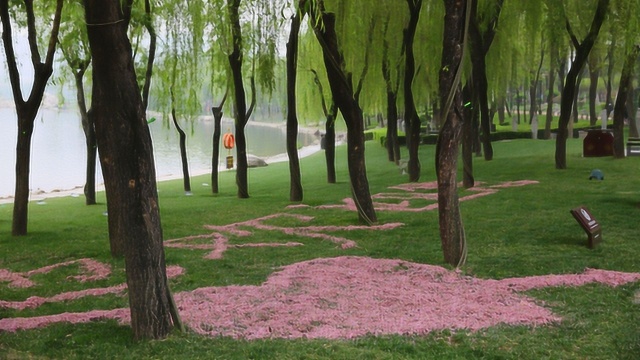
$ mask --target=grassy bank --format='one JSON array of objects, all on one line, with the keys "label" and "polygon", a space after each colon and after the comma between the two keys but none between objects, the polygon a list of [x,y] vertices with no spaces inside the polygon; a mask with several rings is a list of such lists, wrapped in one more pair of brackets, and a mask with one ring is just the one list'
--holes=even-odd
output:
[{"label": "grassy bank", "polygon": [[[640,282],[614,288],[602,285],[537,289],[527,292],[565,320],[557,324],[539,327],[501,325],[476,332],[442,330],[422,336],[371,336],[350,340],[287,340],[277,339],[249,341],[175,333],[165,341],[132,343],[130,329],[111,320],[78,325],[58,324],[34,330],[0,333],[0,358],[72,358],[335,359],[391,359],[402,358],[429,359],[510,358],[539,359],[603,359],[640,357],[640,305],[633,303]],[[474,167],[476,181],[491,185],[518,180],[537,180],[538,184],[503,189],[491,195],[460,204],[468,242],[468,260],[463,272],[474,277],[497,279],[549,274],[581,273],[586,267],[640,273],[638,221],[640,210],[640,156],[617,161],[611,158],[583,158],[581,139],[568,140],[568,170],[554,170],[554,141],[518,140],[494,143],[494,161],[487,162],[476,157]],[[231,240],[241,242],[301,242],[305,246],[228,249],[221,260],[204,260],[205,250],[166,248],[167,265],[181,265],[187,273],[170,281],[173,292],[187,291],[206,286],[259,285],[279,267],[314,258],[352,255],[387,258],[444,266],[438,233],[437,211],[417,212],[380,211],[379,223],[401,222],[405,225],[392,231],[334,232],[357,242],[356,248],[343,249],[328,241],[302,239],[291,235],[256,230],[250,238]],[[33,277],[36,286],[19,289],[0,282],[0,300],[22,301],[31,296],[49,297],[59,293],[124,283],[123,262],[109,257],[104,194],[99,194],[99,205],[86,207],[82,198],[47,199],[44,204],[30,203],[29,236],[18,238],[10,237],[12,204],[0,205],[0,269],[22,272],[61,262],[88,257],[112,265],[112,276],[89,284],[66,280],[77,268],[63,268]],[[233,172],[221,173],[219,195],[210,194],[207,175],[192,179],[193,196],[184,196],[181,180],[164,182],[159,185],[164,237],[170,239],[211,232],[203,228],[203,224],[224,225],[278,213],[302,214],[314,217],[312,225],[357,225],[357,214],[339,209],[288,208],[289,178],[286,162],[249,170],[249,199],[237,200]],[[338,204],[350,196],[345,147],[338,148],[338,184],[326,184],[323,152],[301,160],[306,206]],[[0,319],[127,307],[127,297],[107,295],[47,304],[34,309],[18,311],[0,307]],[[385,150],[375,141],[367,142],[367,167],[372,195],[389,191],[389,187],[407,182],[407,176],[386,160]],[[586,206],[603,226],[603,243],[594,250],[586,248],[586,236],[568,210],[581,205]],[[422,182],[434,181],[434,146],[421,146]],[[596,168],[604,172],[605,181],[589,181],[589,173]],[[277,225],[294,226],[294,219],[274,219]],[[461,197],[473,193],[461,190]],[[414,202],[415,207],[428,203]]]}]

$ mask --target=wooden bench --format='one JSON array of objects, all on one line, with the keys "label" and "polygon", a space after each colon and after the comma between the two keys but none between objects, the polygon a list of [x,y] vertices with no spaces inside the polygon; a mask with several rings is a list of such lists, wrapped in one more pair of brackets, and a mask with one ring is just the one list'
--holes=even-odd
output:
[{"label": "wooden bench", "polygon": [[635,138],[629,137],[626,144],[627,156],[640,156],[640,138]]}]

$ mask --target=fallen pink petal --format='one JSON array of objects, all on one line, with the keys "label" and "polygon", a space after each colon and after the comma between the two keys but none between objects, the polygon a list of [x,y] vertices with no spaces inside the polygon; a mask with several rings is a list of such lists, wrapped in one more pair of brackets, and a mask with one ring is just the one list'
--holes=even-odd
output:
[{"label": "fallen pink petal", "polygon": [[[516,292],[552,286],[577,286],[593,283],[616,286],[640,280],[640,274],[590,269],[581,274],[549,275],[497,280],[473,278],[441,267],[398,260],[346,256],[305,261],[286,266],[273,274],[260,286],[242,286],[210,287],[174,294],[184,324],[197,333],[209,336],[225,336],[238,339],[297,338],[349,339],[366,335],[409,334],[418,335],[445,329],[464,329],[473,331],[501,324],[532,326],[542,326],[563,320],[541,302]],[[78,323],[116,318],[122,324],[129,322],[129,309],[113,309],[25,318],[12,318],[0,319],[0,331],[13,331],[40,327],[59,322]],[[183,270],[174,267],[171,272],[174,276]]]}]

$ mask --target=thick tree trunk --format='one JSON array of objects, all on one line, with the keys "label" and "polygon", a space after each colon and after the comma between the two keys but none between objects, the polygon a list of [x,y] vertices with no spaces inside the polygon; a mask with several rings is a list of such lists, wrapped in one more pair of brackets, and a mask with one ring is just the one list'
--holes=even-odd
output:
[{"label": "thick tree trunk", "polygon": [[640,52],[640,47],[636,46],[627,54],[620,78],[618,92],[614,108],[613,123],[614,141],[613,148],[614,158],[625,158],[624,128],[624,124],[626,109],[626,104],[629,92],[633,89],[632,83],[633,81],[634,68]]},{"label": "thick tree trunk", "polygon": [[[17,108],[18,122],[18,137],[16,147],[16,164],[15,168],[16,180],[14,196],[13,218],[12,225],[12,236],[22,236],[27,234],[28,214],[29,180],[31,153],[31,143],[34,126],[35,116],[37,108],[32,110],[30,106],[24,110]],[[28,107],[25,103],[24,107]]]},{"label": "thick tree trunk", "polygon": [[606,15],[609,3],[609,0],[599,0],[598,4],[590,30],[583,42],[579,43],[572,31],[567,20],[567,28],[573,40],[576,50],[576,55],[572,63],[566,79],[562,94],[560,119],[559,120],[558,135],[556,139],[555,164],[557,169],[566,169],[566,143],[568,136],[568,126],[571,116],[578,76],[586,61],[589,53],[594,44]]},{"label": "thick tree trunk", "polygon": [[406,137],[409,153],[408,167],[409,179],[410,183],[419,181],[421,171],[421,167],[418,155],[420,142],[420,120],[417,113],[414,101],[412,89],[413,80],[415,75],[415,63],[413,45],[421,8],[422,4],[422,0],[407,0],[410,15],[408,24],[404,31],[403,41],[405,52],[405,63],[404,92],[405,120],[408,124],[408,132]]},{"label": "thick tree trunk", "polygon": [[244,86],[242,75],[242,37],[239,16],[239,10],[240,0],[228,0],[229,15],[231,23],[233,50],[228,57],[233,79],[234,86],[235,116],[235,134],[237,159],[236,176],[236,183],[238,190],[238,198],[249,198],[248,185],[248,170],[246,144],[245,127],[248,120]]},{"label": "thick tree trunk", "polygon": [[350,177],[352,194],[358,211],[359,218],[368,225],[378,221],[370,194],[366,170],[365,158],[364,125],[362,111],[354,97],[352,86],[344,69],[344,60],[339,49],[335,27],[335,13],[325,13],[321,2],[320,9],[321,19],[313,18],[314,12],[310,13],[314,27],[314,31],[322,47],[324,61],[335,104],[341,111],[347,127],[348,166]]},{"label": "thick tree trunk", "polygon": [[293,202],[299,202],[303,200],[303,190],[301,180],[301,173],[297,147],[298,126],[298,122],[296,106],[296,87],[297,69],[298,47],[298,37],[301,19],[300,13],[296,12],[292,18],[289,39],[287,43],[286,60],[287,90],[287,118],[286,145],[289,161],[290,183],[290,196],[289,200]]},{"label": "thick tree trunk", "polygon": [[439,86],[441,97],[441,106],[446,117],[439,136],[436,151],[436,160],[438,192],[439,225],[442,247],[445,261],[452,266],[459,266],[464,264],[466,256],[466,241],[460,213],[457,184],[457,164],[462,124],[462,101],[457,74],[461,65],[465,22],[464,13],[468,3],[464,0],[444,0],[445,8],[443,47]]},{"label": "thick tree trunk", "polygon": [[167,282],[162,232],[158,202],[152,144],[134,68],[130,43],[127,36],[127,23],[122,13],[123,9],[120,0],[85,0],[84,4],[89,38],[93,62],[93,82],[92,105],[89,115],[94,121],[99,148],[108,204],[110,231],[115,231],[113,238],[121,240],[124,250],[132,329],[135,339],[150,338],[164,338],[171,329],[170,297]]}]

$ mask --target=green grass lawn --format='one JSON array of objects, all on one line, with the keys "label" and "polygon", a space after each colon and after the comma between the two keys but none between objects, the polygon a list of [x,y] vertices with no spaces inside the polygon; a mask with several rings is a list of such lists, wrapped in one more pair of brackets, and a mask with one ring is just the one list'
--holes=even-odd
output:
[{"label": "green grass lawn", "polygon": [[[602,285],[537,289],[526,293],[552,309],[564,321],[549,326],[496,326],[475,332],[442,330],[422,336],[369,336],[351,340],[236,340],[220,337],[212,338],[174,332],[167,340],[133,343],[130,329],[111,320],[77,325],[57,324],[35,330],[0,333],[0,359],[44,358],[281,359],[630,359],[640,358],[640,305],[633,302],[640,282],[614,288]],[[554,169],[555,141],[517,140],[494,143],[494,160],[474,159],[475,180],[489,185],[518,180],[537,180],[539,184],[503,189],[494,194],[460,204],[468,242],[468,259],[463,271],[473,277],[498,279],[536,275],[578,273],[588,267],[640,273],[640,237],[638,223],[640,216],[640,156],[623,159],[582,157],[582,140],[568,139],[568,170]],[[437,211],[417,212],[378,212],[379,223],[401,222],[406,225],[392,231],[356,231],[343,235],[358,242],[357,248],[341,249],[328,241],[312,241],[266,231],[257,231],[244,242],[302,241],[304,246],[293,247],[228,249],[220,260],[204,260],[205,250],[166,248],[167,265],[182,265],[187,273],[169,281],[174,293],[208,286],[259,285],[280,266],[315,258],[351,255],[399,259],[445,267],[439,241]],[[123,261],[110,259],[104,194],[98,196],[99,205],[86,207],[82,198],[50,198],[42,205],[30,203],[28,237],[10,237],[12,204],[0,205],[0,269],[22,272],[69,260],[88,258],[111,264],[113,272],[109,278],[88,284],[67,280],[78,268],[60,268],[46,275],[34,275],[35,286],[21,290],[0,282],[0,300],[24,300],[31,296],[52,296],[61,292],[116,285],[124,282]],[[237,200],[233,172],[221,173],[220,194],[210,195],[208,175],[192,178],[193,196],[184,196],[181,180],[160,183],[159,190],[164,238],[169,239],[208,233],[203,224],[222,225],[282,212],[313,216],[312,225],[357,225],[357,214],[338,209],[319,210],[310,208],[287,209],[289,188],[288,164],[282,163],[249,170],[249,199]],[[345,147],[339,147],[336,161],[338,184],[326,184],[324,153],[316,154],[301,160],[305,197],[303,203],[312,206],[335,204],[350,196]],[[23,312],[0,307],[0,319],[126,307],[127,297],[108,295],[45,305]],[[407,177],[386,159],[386,152],[377,141],[367,142],[367,170],[372,194],[389,191],[388,187],[407,182]],[[586,235],[568,211],[580,205],[587,207],[602,225],[603,242],[595,250],[586,248]],[[421,146],[422,182],[434,181],[434,145]],[[602,169],[605,181],[589,181],[591,169]],[[274,219],[278,225],[291,225],[292,219]],[[472,193],[461,190],[461,197]]]}]

